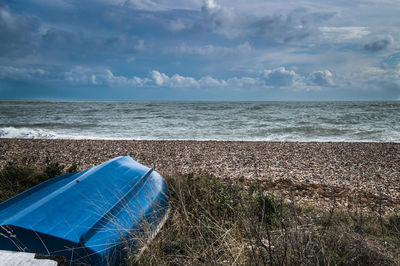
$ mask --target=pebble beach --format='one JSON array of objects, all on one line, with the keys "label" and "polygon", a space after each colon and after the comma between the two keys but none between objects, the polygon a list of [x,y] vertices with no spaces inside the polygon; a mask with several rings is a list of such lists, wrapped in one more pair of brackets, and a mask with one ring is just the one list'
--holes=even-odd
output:
[{"label": "pebble beach", "polygon": [[206,173],[214,175],[224,181],[248,185],[252,183],[265,185],[268,192],[272,192],[279,198],[285,201],[293,201],[300,204],[307,204],[327,209],[336,207],[367,210],[387,213],[400,212],[400,143],[369,143],[331,142],[287,142],[227,141],[118,140],[73,140],[51,139],[0,139],[0,168],[10,161],[17,161],[32,167],[39,167],[49,162],[58,162],[68,167],[75,163],[82,170],[118,156],[127,155],[147,166],[152,167],[166,178],[173,175],[193,173]]}]

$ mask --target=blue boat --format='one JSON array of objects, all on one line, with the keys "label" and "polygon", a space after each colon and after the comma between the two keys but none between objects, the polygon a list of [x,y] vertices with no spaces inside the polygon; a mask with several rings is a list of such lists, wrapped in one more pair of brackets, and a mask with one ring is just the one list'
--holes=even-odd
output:
[{"label": "blue boat", "polygon": [[118,265],[124,263],[126,253],[137,254],[156,233],[165,220],[168,214],[168,198],[166,184],[162,177],[155,171],[138,163],[128,156],[121,156],[81,172],[66,174],[48,180],[0,204],[0,250],[20,251],[64,257],[68,261],[82,262],[91,265]]}]

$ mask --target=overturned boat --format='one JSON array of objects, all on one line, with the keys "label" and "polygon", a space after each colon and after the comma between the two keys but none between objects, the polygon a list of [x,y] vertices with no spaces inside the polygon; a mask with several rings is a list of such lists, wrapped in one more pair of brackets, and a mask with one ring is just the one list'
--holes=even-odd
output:
[{"label": "overturned boat", "polygon": [[127,252],[137,255],[150,239],[155,235],[166,219],[168,212],[168,198],[166,185],[163,179],[157,172],[138,163],[128,156],[121,156],[81,172],[62,175],[48,180],[0,204],[0,250],[21,251],[62,257],[67,260],[95,265],[117,265],[123,263]]}]

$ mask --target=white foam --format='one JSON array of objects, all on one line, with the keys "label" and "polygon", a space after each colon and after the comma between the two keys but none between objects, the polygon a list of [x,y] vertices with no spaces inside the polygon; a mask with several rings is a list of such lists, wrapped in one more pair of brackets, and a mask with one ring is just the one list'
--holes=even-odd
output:
[{"label": "white foam", "polygon": [[24,127],[20,128],[10,127],[2,127],[4,128],[0,128],[0,138],[42,138],[47,139],[58,138],[59,136],[54,132],[42,129],[36,129]]}]

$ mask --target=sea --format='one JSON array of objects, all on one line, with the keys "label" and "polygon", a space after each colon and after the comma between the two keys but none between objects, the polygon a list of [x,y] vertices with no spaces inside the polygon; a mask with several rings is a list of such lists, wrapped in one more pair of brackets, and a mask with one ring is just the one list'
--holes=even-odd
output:
[{"label": "sea", "polygon": [[400,101],[357,102],[168,102],[106,101],[0,101],[0,138],[67,139],[162,140],[196,140],[253,141],[333,142],[400,142]]}]

